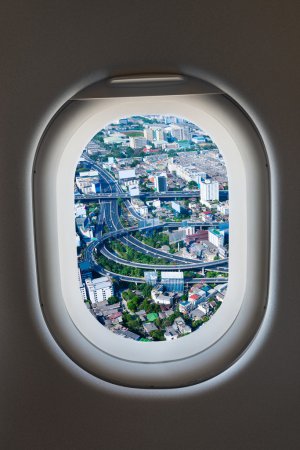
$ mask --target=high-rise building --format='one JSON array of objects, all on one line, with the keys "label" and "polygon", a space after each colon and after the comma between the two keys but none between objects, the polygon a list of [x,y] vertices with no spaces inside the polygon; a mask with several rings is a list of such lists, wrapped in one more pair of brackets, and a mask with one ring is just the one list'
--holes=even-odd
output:
[{"label": "high-rise building", "polygon": [[145,128],[144,131],[144,136],[146,140],[152,142],[154,138],[154,134],[153,129],[149,127],[150,128]]},{"label": "high-rise building", "polygon": [[208,234],[208,238],[209,242],[210,242],[217,247],[220,247],[224,245],[224,231],[222,231],[215,229],[211,229],[213,230],[209,230]]},{"label": "high-rise building", "polygon": [[108,277],[101,277],[91,280],[93,279],[86,279],[85,282],[88,294],[90,300],[93,304],[97,302],[106,301],[107,301],[109,297],[113,296],[113,287],[112,283]]},{"label": "high-rise building", "polygon": [[203,181],[200,181],[200,195],[201,201],[208,201],[219,200],[219,184],[217,181],[213,181],[207,179]]},{"label": "high-rise building", "polygon": [[81,296],[83,301],[87,300],[86,290],[84,285],[82,281],[81,273],[79,267],[78,270],[78,279],[79,285]]},{"label": "high-rise building", "polygon": [[144,129],[144,136],[146,139],[146,140],[151,142],[155,140],[155,141],[159,141],[164,140],[164,129],[160,127],[156,127],[152,126]]},{"label": "high-rise building", "polygon": [[154,131],[154,138],[157,142],[158,141],[164,140],[164,130],[161,128],[155,128]]},{"label": "high-rise building", "polygon": [[161,272],[161,283],[168,292],[183,292],[184,288],[184,279],[183,272]]},{"label": "high-rise building", "polygon": [[165,174],[161,174],[154,177],[154,186],[157,192],[166,192],[167,190],[167,178]]},{"label": "high-rise building", "polygon": [[129,140],[129,146],[134,149],[143,148],[147,144],[147,140],[145,137],[141,136],[138,136],[134,137],[130,137]]},{"label": "high-rise building", "polygon": [[183,140],[191,140],[191,133],[188,127],[183,127],[182,130],[182,134]]},{"label": "high-rise building", "polygon": [[183,129],[180,127],[175,125],[170,128],[170,132],[172,137],[178,140],[183,140]]},{"label": "high-rise building", "polygon": [[168,133],[175,139],[179,141],[182,140],[191,140],[191,133],[188,127],[185,127],[177,125],[171,125],[171,126],[164,129],[164,134]]},{"label": "high-rise building", "polygon": [[145,281],[146,283],[151,285],[154,286],[157,282],[158,275],[156,271],[144,271],[144,275]]}]

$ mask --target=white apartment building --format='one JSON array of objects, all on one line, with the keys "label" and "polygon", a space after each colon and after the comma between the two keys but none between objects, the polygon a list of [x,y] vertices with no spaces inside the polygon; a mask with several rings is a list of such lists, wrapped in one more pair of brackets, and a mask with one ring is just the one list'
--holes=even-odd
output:
[{"label": "white apartment building", "polygon": [[208,240],[214,245],[219,248],[220,247],[224,245],[224,232],[214,229],[213,230],[209,230],[208,235]]},{"label": "white apartment building", "polygon": [[163,173],[154,177],[154,186],[157,192],[163,192],[167,191],[167,177],[165,173]]},{"label": "white apartment building", "polygon": [[160,128],[156,128],[155,130],[154,128],[154,139],[157,141],[163,141],[165,137],[164,129]]},{"label": "white apartment building", "polygon": [[107,277],[101,277],[92,280],[88,277],[85,281],[86,287],[88,294],[88,296],[92,304],[96,303],[97,302],[107,301],[109,297],[113,296],[114,292],[113,291],[113,286],[111,280]]},{"label": "white apartment building", "polygon": [[146,139],[146,140],[151,142],[154,141],[160,141],[164,140],[165,136],[164,129],[160,127],[153,127],[154,126],[144,129],[144,136]]},{"label": "white apartment building", "polygon": [[188,128],[186,127],[181,126],[177,125],[174,124],[169,127],[165,128],[165,133],[168,132],[170,133],[172,137],[178,140],[190,140],[191,138],[191,134]]},{"label": "white apartment building", "polygon": [[80,270],[78,267],[78,279],[79,285],[81,296],[83,301],[87,300],[87,296],[85,287],[82,282],[82,279]]},{"label": "white apartment building", "polygon": [[217,181],[213,181],[207,179],[203,181],[200,181],[200,195],[201,201],[219,200],[219,184]]},{"label": "white apartment building", "polygon": [[183,140],[183,131],[181,127],[177,126],[173,125],[175,126],[170,127],[170,132],[171,136],[178,140]]},{"label": "white apartment building", "polygon": [[153,142],[154,137],[154,133],[153,129],[149,127],[150,128],[145,128],[144,131],[144,136],[146,140],[151,142],[152,140]]}]

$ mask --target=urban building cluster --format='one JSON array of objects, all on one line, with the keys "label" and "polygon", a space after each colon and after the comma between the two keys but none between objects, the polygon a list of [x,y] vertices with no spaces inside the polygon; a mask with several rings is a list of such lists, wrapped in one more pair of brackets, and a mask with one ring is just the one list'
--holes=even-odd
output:
[{"label": "urban building cluster", "polygon": [[121,337],[142,341],[173,340],[190,333],[203,325],[215,313],[222,303],[227,290],[229,247],[229,206],[227,173],[224,161],[217,147],[203,130],[186,120],[171,116],[150,115],[121,119],[100,131],[85,148],[78,163],[74,180],[74,204],[78,261],[78,276],[81,298],[100,323]]}]

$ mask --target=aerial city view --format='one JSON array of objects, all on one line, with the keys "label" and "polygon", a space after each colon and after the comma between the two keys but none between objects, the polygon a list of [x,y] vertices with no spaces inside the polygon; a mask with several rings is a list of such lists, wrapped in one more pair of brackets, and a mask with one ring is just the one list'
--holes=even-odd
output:
[{"label": "aerial city view", "polygon": [[79,286],[82,300],[98,322],[120,337],[143,342],[168,341],[178,339],[195,331],[209,321],[226,299],[229,253],[229,207],[227,171],[222,155],[212,139],[200,128],[187,120],[175,116],[148,115],[123,118],[110,124],[97,133],[84,149],[76,168],[74,183],[76,240],[77,244]]}]

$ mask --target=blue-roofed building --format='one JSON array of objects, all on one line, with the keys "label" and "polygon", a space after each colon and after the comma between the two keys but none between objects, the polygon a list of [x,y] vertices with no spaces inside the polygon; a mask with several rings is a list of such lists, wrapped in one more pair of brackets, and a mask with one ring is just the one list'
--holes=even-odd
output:
[{"label": "blue-roofed building", "polygon": [[179,311],[184,314],[186,314],[190,312],[192,308],[192,306],[191,302],[187,301],[183,301],[179,302]]}]

